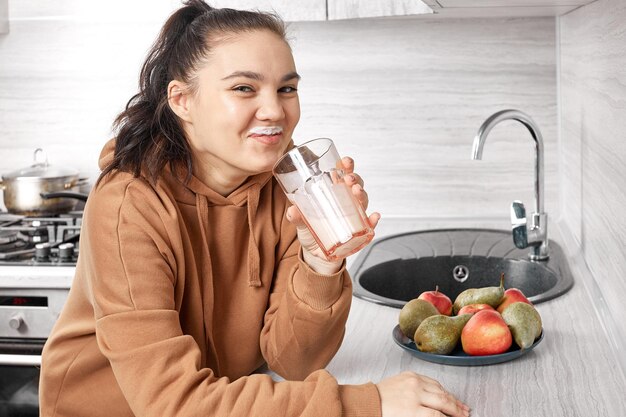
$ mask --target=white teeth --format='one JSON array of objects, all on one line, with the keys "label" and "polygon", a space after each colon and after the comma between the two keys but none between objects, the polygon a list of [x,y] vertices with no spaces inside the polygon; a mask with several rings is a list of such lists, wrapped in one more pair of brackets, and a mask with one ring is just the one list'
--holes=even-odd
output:
[{"label": "white teeth", "polygon": [[283,129],[282,127],[276,126],[270,126],[266,127],[255,127],[249,130],[249,134],[264,135],[273,135],[282,133]]}]

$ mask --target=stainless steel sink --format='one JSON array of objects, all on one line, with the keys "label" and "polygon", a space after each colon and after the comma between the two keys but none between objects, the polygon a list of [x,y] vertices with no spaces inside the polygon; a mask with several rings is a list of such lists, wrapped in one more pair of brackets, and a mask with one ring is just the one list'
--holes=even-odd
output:
[{"label": "stainless steel sink", "polygon": [[362,299],[389,306],[400,308],[408,301],[416,297],[423,291],[434,290],[436,286],[453,301],[465,289],[499,285],[501,272],[505,274],[505,288],[518,288],[535,304],[550,300],[568,291],[573,286],[573,280],[561,248],[553,241],[549,241],[550,257],[547,261],[529,261],[527,250],[514,247],[510,231],[483,229],[440,229],[399,234],[375,240],[359,254],[350,268],[354,286],[354,295]]}]

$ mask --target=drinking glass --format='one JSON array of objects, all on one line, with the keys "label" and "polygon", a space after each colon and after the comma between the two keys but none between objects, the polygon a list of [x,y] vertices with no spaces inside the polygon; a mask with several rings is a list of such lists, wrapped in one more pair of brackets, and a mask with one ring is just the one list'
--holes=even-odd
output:
[{"label": "drinking glass", "polygon": [[358,251],[370,242],[374,236],[374,232],[362,207],[345,181],[340,157],[332,140],[327,138],[318,138],[307,142],[290,150],[274,166],[273,173],[289,199],[301,211],[305,223],[328,261],[341,259]]}]

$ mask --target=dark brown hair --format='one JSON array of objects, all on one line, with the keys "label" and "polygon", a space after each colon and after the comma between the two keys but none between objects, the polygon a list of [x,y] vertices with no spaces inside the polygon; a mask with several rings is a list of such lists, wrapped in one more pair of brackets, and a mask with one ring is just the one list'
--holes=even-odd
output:
[{"label": "dark brown hair", "polygon": [[179,119],[168,105],[167,89],[169,82],[175,79],[189,84],[194,91],[194,75],[200,63],[209,57],[212,48],[220,37],[257,30],[270,30],[286,40],[285,25],[277,15],[260,12],[213,8],[201,0],[186,0],[184,5],[171,15],[162,28],[158,37],[149,51],[140,73],[139,90],[128,102],[124,110],[116,118],[113,125],[116,136],[115,150],[113,160],[101,173],[98,182],[113,170],[130,172],[136,177],[143,175],[154,184],[165,166],[169,164],[173,172],[178,165],[186,170],[186,182],[192,176],[192,159],[191,150]]}]

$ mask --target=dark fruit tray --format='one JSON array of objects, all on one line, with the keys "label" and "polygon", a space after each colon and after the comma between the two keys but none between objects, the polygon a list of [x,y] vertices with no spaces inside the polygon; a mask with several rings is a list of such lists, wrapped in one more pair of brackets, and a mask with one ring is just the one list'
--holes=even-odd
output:
[{"label": "dark fruit tray", "polygon": [[544,332],[542,332],[538,339],[529,348],[522,350],[514,342],[508,351],[500,354],[481,356],[471,356],[462,351],[460,344],[449,355],[442,355],[423,352],[417,349],[414,341],[405,336],[401,331],[397,324],[392,331],[392,336],[395,342],[402,348],[408,351],[417,357],[426,361],[448,365],[463,366],[474,366],[495,364],[510,361],[522,356],[531,351],[543,340]]}]

